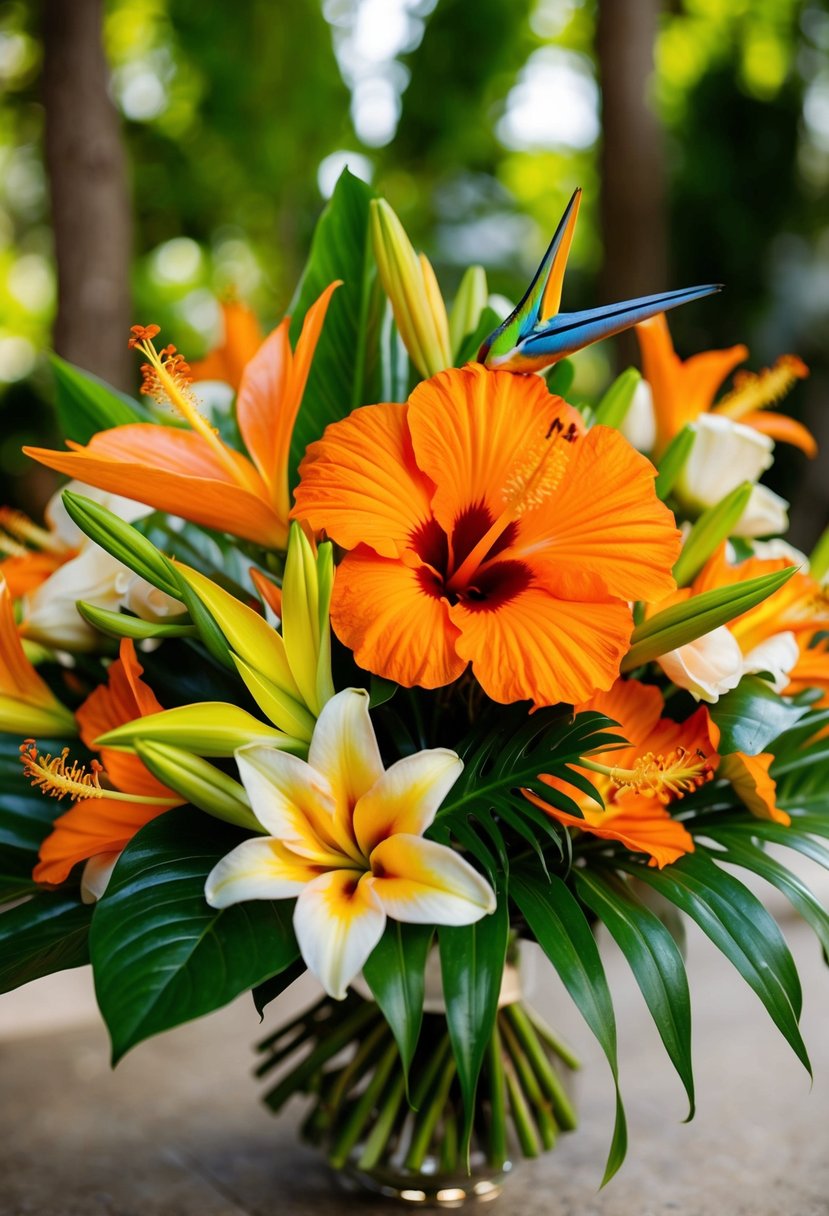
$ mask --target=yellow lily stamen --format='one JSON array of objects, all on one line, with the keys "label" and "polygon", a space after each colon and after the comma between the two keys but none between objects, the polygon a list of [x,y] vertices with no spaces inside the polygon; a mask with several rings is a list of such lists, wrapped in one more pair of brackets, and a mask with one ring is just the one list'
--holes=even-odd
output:
[{"label": "yellow lily stamen", "polygon": [[649,752],[640,757],[633,768],[629,769],[609,766],[583,758],[580,762],[580,766],[605,776],[617,787],[625,787],[646,797],[654,797],[666,806],[674,798],[690,793],[712,779],[714,770],[710,759],[700,750],[690,751],[682,746],[678,746],[671,752],[666,754]]},{"label": "yellow lily stamen", "polygon": [[28,547],[51,552],[63,552],[66,548],[50,532],[36,524],[24,513],[8,506],[0,507],[0,535],[4,534],[0,540],[0,544],[18,542],[18,552],[26,553]]},{"label": "yellow lily stamen", "polygon": [[101,786],[100,775],[104,766],[96,759],[91,760],[88,768],[74,759],[70,763],[70,749],[65,746],[57,757],[39,752],[35,740],[27,739],[20,746],[20,756],[25,775],[30,778],[32,786],[40,789],[42,793],[55,798],[70,796],[75,800],[94,798],[105,798],[134,803],[168,806],[170,802],[169,798],[145,796],[125,793]]},{"label": "yellow lily stamen", "polygon": [[807,378],[809,372],[805,364],[798,356],[787,354],[779,357],[773,366],[758,373],[744,371],[735,375],[733,388],[715,407],[716,412],[737,420],[752,412],[763,409],[777,402],[787,395],[799,379]]},{"label": "yellow lily stamen", "polygon": [[158,325],[132,326],[129,347],[141,352],[148,361],[141,368],[143,377],[142,394],[153,397],[159,404],[168,404],[178,411],[192,429],[208,442],[215,454],[234,479],[241,485],[245,484],[233,455],[222,442],[217,432],[200,413],[191,387],[192,381],[191,368],[172,343],[157,352],[152,340],[160,331]]}]

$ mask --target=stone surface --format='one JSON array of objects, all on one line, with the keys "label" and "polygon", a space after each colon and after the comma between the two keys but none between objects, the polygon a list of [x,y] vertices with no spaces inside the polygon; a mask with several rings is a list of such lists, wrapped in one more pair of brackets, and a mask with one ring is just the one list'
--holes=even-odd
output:
[{"label": "stone surface", "polygon": [[[364,1210],[384,1216],[400,1208],[342,1194],[317,1155],[294,1138],[301,1104],[273,1119],[259,1104],[250,1072],[252,1043],[313,993],[308,985],[285,994],[260,1027],[248,997],[208,1018],[139,1046],[111,1073],[105,1032],[94,1019],[90,977],[81,972],[40,982],[0,1001],[0,1216],[346,1216]],[[517,1169],[502,1198],[486,1211],[534,1216],[821,1216],[829,1212],[829,1038],[826,1034],[829,978],[814,940],[802,926],[788,921],[784,927],[804,977],[804,1034],[815,1064],[814,1087],[753,996],[729,965],[697,934],[690,935],[689,968],[694,1003],[698,1114],[687,1126],[683,1095],[632,979],[614,947],[603,943],[620,1029],[622,1085],[629,1118],[630,1152],[623,1170],[605,1191],[597,1193],[610,1134],[612,1090],[606,1065],[550,971],[536,965],[534,1000],[568,1036],[586,1062],[577,1093],[583,1126],[553,1154]]]}]

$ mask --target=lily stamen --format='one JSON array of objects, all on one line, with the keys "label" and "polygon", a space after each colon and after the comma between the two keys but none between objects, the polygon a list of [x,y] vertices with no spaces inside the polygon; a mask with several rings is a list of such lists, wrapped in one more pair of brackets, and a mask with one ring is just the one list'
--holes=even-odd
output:
[{"label": "lily stamen", "polygon": [[736,420],[776,403],[788,394],[798,380],[807,377],[809,373],[805,364],[798,356],[787,354],[779,357],[771,368],[765,369],[759,373],[745,371],[735,374],[733,389],[716,405],[716,411]]},{"label": "lily stamen", "polygon": [[640,757],[632,769],[607,766],[584,758],[580,762],[581,766],[608,777],[614,786],[628,788],[646,797],[654,797],[666,806],[674,798],[690,793],[699,788],[713,777],[713,766],[706,754],[698,749],[692,752],[680,745],[667,754],[649,752]]},{"label": "lily stamen", "polygon": [[100,785],[100,775],[104,770],[103,765],[93,758],[87,767],[75,760],[70,760],[70,747],[64,747],[59,755],[53,756],[39,752],[35,739],[27,739],[20,746],[20,756],[25,775],[30,778],[32,786],[40,789],[42,793],[55,798],[70,796],[75,800],[105,798],[134,803],[169,806],[169,799],[124,793]]},{"label": "lily stamen", "polygon": [[23,555],[31,548],[48,552],[62,553],[66,548],[51,533],[36,524],[25,513],[10,507],[0,507],[0,547],[12,555]]}]

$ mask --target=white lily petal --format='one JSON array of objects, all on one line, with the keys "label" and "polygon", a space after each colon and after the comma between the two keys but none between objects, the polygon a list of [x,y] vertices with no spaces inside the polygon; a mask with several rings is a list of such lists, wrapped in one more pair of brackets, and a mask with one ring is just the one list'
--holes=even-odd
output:
[{"label": "white lily petal", "polygon": [[450,847],[412,835],[398,834],[380,843],[371,854],[372,876],[369,881],[387,914],[393,918],[407,923],[458,925],[474,923],[495,909],[496,897],[488,882],[465,860]]},{"label": "white lily petal", "polygon": [[364,690],[351,688],[336,694],[323,708],[317,722],[309,748],[309,764],[328,778],[340,808],[353,808],[359,798],[369,790],[383,773],[383,766],[373,726],[369,714],[369,694]]},{"label": "white lily petal", "polygon": [[751,650],[744,658],[744,672],[749,673],[767,672],[772,675],[774,691],[781,694],[789,682],[789,675],[798,660],[800,653],[795,633],[786,630],[765,640]]},{"label": "white lily petal", "polygon": [[679,687],[687,690],[697,699],[712,703],[717,701],[719,697],[737,685],[743,673],[743,656],[737,641],[727,627],[722,626],[681,647],[659,657],[658,662],[667,676]]},{"label": "white lily petal", "polygon": [[44,517],[49,530],[62,545],[68,548],[81,549],[91,544],[89,537],[76,525],[67,512],[62,497],[65,490],[87,498],[105,507],[126,522],[131,523],[150,514],[153,509],[145,504],[116,495],[76,480],[71,480],[52,496],[44,510]]},{"label": "white lily petal", "polygon": [[97,546],[89,546],[78,555],[62,565],[24,600],[24,624],[26,637],[52,647],[74,651],[86,651],[95,647],[100,639],[98,632],[81,617],[75,603],[82,600],[112,611],[118,611],[122,598],[119,581],[125,570],[123,565]]},{"label": "white lily petal", "polygon": [[294,915],[294,927],[301,954],[308,967],[331,997],[340,1000],[345,997],[348,985],[360,972],[383,933],[386,921],[386,914],[365,875],[361,876],[354,871],[340,870],[322,875],[307,885],[298,899]]},{"label": "white lily petal", "polygon": [[420,836],[431,825],[438,809],[463,769],[463,763],[454,751],[438,748],[419,752],[398,761],[382,774],[369,791],[360,798],[354,809],[353,820],[356,839],[366,857],[381,840],[398,833]]},{"label": "white lily petal", "polygon": [[88,859],[84,866],[81,880],[80,891],[82,902],[86,905],[96,903],[102,896],[106,890],[117,862],[121,855],[121,851],[98,854]]},{"label": "white lily petal", "polygon": [[689,456],[675,483],[674,491],[682,505],[694,512],[699,512],[718,503],[723,497],[745,481],[755,482],[772,463],[773,441],[761,432],[723,416],[709,413],[701,415],[693,424],[695,439]]},{"label": "white lily petal", "polygon": [[335,801],[330,785],[325,777],[303,760],[288,753],[260,744],[251,744],[238,749],[234,753],[241,780],[249,797],[254,814],[267,831],[298,854],[321,861],[329,860],[335,865],[341,850],[336,847],[334,817]]},{"label": "white lily petal", "polygon": [[809,572],[809,559],[806,554],[789,543],[781,537],[774,537],[768,540],[755,540],[752,545],[752,549],[754,556],[764,560],[769,560],[781,558],[785,558],[805,573]]},{"label": "white lily petal", "polygon": [[647,453],[653,450],[656,439],[656,421],[651,386],[642,378],[636,386],[628,411],[619,429],[623,436],[636,448],[641,452]]},{"label": "white lily petal", "polygon": [[785,532],[789,526],[787,501],[764,485],[754,485],[748,503],[742,517],[734,529],[734,535],[744,538],[756,538]]},{"label": "white lily petal", "polygon": [[294,855],[277,841],[270,838],[253,838],[244,841],[218,862],[208,875],[205,885],[205,899],[210,906],[219,909],[250,900],[274,900],[295,897],[319,876],[319,868]]}]

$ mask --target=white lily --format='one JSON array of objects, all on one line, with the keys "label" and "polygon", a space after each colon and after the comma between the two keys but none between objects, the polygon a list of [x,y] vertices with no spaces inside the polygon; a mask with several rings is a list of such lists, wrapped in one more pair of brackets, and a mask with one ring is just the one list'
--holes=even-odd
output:
[{"label": "white lily", "polygon": [[[774,443],[768,436],[755,429],[718,414],[703,414],[693,424],[695,442],[674,486],[674,491],[682,506],[694,514],[718,504],[723,497],[746,481],[756,483],[761,475],[772,464]],[[755,484],[744,514],[734,530],[734,535],[742,537],[763,536],[785,530],[787,523],[787,503],[767,487]]]},{"label": "white lily", "polygon": [[307,763],[287,753],[256,743],[236,750],[236,761],[255,816],[270,835],[244,841],[212,869],[204,893],[211,907],[222,908],[247,900],[297,898],[293,924],[303,959],[331,997],[342,999],[381,937],[388,917],[409,923],[457,925],[472,924],[495,909],[495,892],[474,868],[449,847],[422,838],[463,767],[458,755],[447,749],[424,750],[400,760],[385,771],[368,711],[368,693],[350,688],[334,696],[323,708],[313,733]]},{"label": "white lily", "polygon": [[653,451],[656,440],[656,422],[651,385],[642,378],[637,384],[627,413],[619,428],[624,437],[641,452],[646,453]]},{"label": "white lily", "polygon": [[744,673],[769,673],[772,677],[774,691],[781,694],[789,682],[789,677],[800,656],[800,652],[796,636],[791,630],[774,635],[762,642],[744,656]]},{"label": "white lily", "polygon": [[669,679],[679,687],[688,690],[697,701],[716,702],[720,696],[738,685],[744,670],[742,653],[736,639],[726,626],[721,626],[689,643],[659,657],[658,662]]}]

